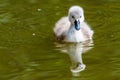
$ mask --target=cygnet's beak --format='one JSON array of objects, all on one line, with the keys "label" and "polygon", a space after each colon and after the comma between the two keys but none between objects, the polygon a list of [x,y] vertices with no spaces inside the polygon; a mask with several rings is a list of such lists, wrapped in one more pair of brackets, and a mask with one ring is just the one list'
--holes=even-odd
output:
[{"label": "cygnet's beak", "polygon": [[76,30],[80,30],[80,22],[77,18],[77,20],[75,20],[74,25],[75,23],[75,28]]}]

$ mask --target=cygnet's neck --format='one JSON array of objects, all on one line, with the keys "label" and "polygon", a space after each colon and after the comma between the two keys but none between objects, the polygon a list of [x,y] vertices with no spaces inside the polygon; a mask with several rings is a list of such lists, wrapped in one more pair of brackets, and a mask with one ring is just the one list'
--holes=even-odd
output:
[{"label": "cygnet's neck", "polygon": [[[66,37],[65,41],[70,42],[80,42],[85,41],[85,37],[84,37],[81,27],[80,30],[76,30],[75,27],[75,25],[71,24],[69,29],[66,35]],[[80,26],[81,26],[81,25],[80,24]]]}]

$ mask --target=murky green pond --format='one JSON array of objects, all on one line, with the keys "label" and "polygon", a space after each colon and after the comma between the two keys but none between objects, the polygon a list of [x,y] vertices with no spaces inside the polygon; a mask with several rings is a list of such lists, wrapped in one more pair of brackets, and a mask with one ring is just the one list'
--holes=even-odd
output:
[{"label": "murky green pond", "polygon": [[[120,0],[77,0],[79,1],[71,0],[16,0],[0,0],[0,80],[120,80]],[[53,30],[54,25],[60,17],[66,16],[69,7],[73,5],[78,5],[83,7],[85,11],[85,16],[86,20],[95,32],[94,37],[94,41],[93,45],[88,47],[84,47],[80,44],[58,44],[55,40],[53,34]],[[83,70],[76,73],[74,73],[70,70],[75,67],[74,62],[84,61],[82,63],[86,66]],[[71,54],[70,52],[75,52],[75,54]],[[88,49],[90,51],[84,51]],[[77,56],[77,50],[79,54]],[[86,54],[81,54],[84,52]]]}]

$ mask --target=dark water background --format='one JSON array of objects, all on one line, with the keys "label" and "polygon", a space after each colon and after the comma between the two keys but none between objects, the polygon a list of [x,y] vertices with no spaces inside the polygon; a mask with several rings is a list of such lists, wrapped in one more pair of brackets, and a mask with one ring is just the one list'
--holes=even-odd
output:
[{"label": "dark water background", "polygon": [[[0,0],[0,80],[120,80],[120,0],[65,0],[12,0]],[[62,17],[67,15],[67,11],[71,5],[78,5],[83,7],[85,11],[85,16],[86,20],[90,26],[91,26],[95,33],[94,36],[94,44],[93,48],[84,54],[82,56],[83,61],[86,66],[85,70],[79,73],[79,76],[74,76],[70,70],[70,66],[72,65],[70,58],[67,54],[63,54],[66,52],[61,52],[59,47],[56,47],[56,45],[52,30],[56,21]]]}]

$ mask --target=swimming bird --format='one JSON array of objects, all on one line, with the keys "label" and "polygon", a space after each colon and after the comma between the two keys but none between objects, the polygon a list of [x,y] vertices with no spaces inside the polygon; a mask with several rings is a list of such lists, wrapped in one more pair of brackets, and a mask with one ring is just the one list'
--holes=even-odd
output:
[{"label": "swimming bird", "polygon": [[63,17],[59,20],[58,21],[55,25],[54,29],[53,30],[57,40],[59,41],[66,42],[77,42],[77,43],[89,40],[92,40],[93,34],[94,33],[92,29],[90,27],[84,20],[84,12],[82,7],[78,6],[74,6],[70,7],[70,8],[68,12],[68,16],[67,17]]}]

